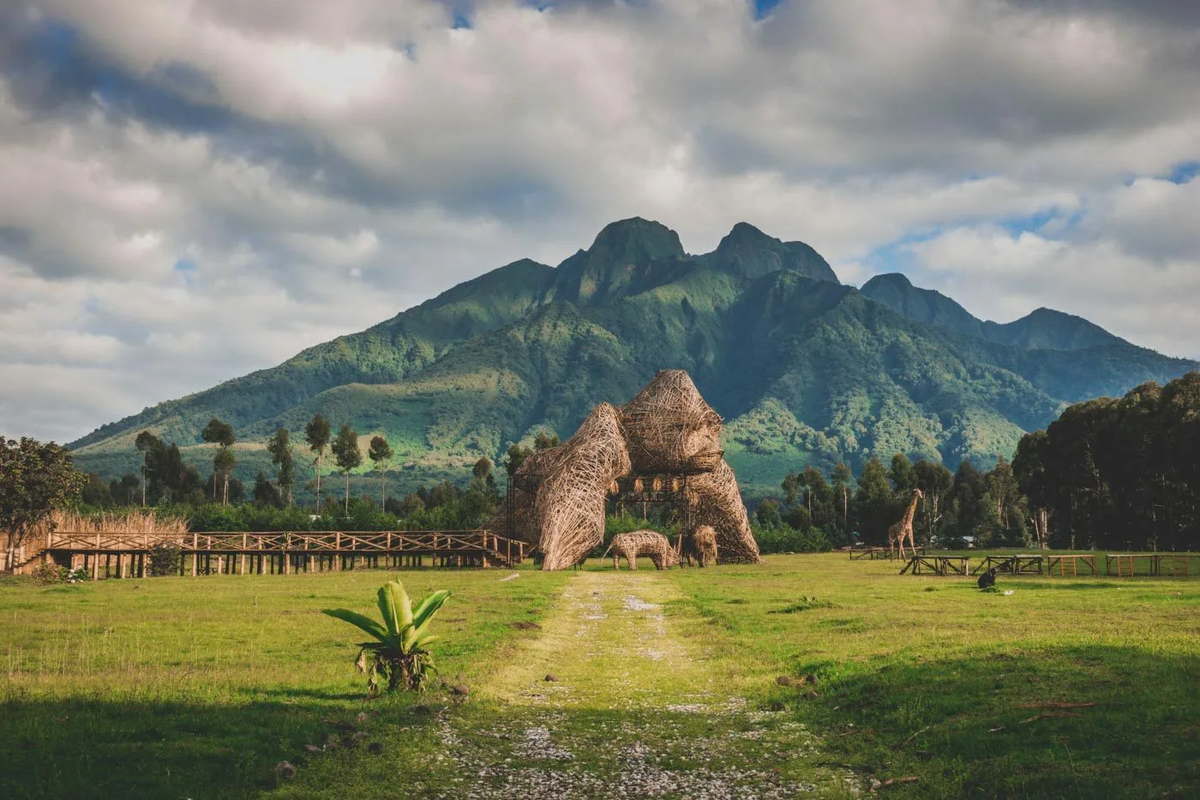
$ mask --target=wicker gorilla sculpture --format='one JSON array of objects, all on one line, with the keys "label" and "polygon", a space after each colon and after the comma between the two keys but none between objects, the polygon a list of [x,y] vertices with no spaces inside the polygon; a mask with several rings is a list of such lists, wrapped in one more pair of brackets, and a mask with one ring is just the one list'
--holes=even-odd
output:
[{"label": "wicker gorilla sculpture", "polygon": [[532,543],[542,552],[544,570],[564,569],[577,563],[603,540],[606,495],[616,480],[633,472],[687,474],[686,501],[693,525],[709,525],[716,533],[722,562],[756,563],[760,558],[732,469],[724,462],[720,439],[722,419],[703,399],[685,370],[660,371],[629,403],[619,408],[604,402],[593,411],[569,440],[557,447],[535,453],[526,460],[512,477],[514,503],[511,515],[501,508],[486,527],[497,533]]}]

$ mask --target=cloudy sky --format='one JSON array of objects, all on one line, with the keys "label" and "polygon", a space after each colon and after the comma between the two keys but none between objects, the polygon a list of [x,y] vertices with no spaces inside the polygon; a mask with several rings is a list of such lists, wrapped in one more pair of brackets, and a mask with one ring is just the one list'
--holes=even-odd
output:
[{"label": "cloudy sky", "polygon": [[0,0],[0,433],[70,440],[107,421],[287,358],[305,347],[376,323],[466,278],[524,256],[556,265],[612,220],[643,215],[676,229],[689,252],[707,252],[739,219],[818,248],[846,282],[859,284],[878,272],[905,271],[916,284],[945,291],[981,317],[1009,321],[1043,305],[1082,315],[1131,340],[1174,355],[1200,356],[1200,4],[1192,0],[647,0],[572,2],[379,0]]}]

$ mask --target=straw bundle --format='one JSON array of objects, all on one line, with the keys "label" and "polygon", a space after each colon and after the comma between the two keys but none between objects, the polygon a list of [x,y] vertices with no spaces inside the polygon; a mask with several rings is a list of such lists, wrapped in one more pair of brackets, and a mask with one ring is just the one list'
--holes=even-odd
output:
[{"label": "straw bundle", "polygon": [[539,528],[538,546],[543,555],[543,570],[554,570],[572,566],[603,541],[606,493],[611,482],[630,471],[630,461],[621,432],[616,407],[602,402],[566,443],[543,454],[537,465],[542,474],[533,508]]},{"label": "straw bundle", "polygon": [[722,460],[714,471],[692,477],[689,481],[689,502],[691,506],[691,519],[694,524],[711,526],[716,532],[722,563],[756,563],[760,561],[758,546],[752,534],[744,504],[741,499],[736,478],[731,468]]},{"label": "straw bundle", "polygon": [[718,543],[716,531],[710,525],[700,525],[694,529],[692,533],[683,540],[682,549],[682,555],[690,566],[694,560],[701,568],[717,564],[718,552]]},{"label": "straw bundle", "polygon": [[648,556],[658,570],[673,566],[679,562],[678,555],[665,536],[652,530],[639,530],[616,535],[604,555],[611,551],[613,555],[614,568],[619,570],[619,559],[624,557],[630,570],[637,570],[637,556]]},{"label": "straw bundle", "polygon": [[620,412],[633,469],[642,472],[702,472],[715,468],[723,455],[720,439],[722,419],[703,399],[685,370],[665,370],[658,373]]}]

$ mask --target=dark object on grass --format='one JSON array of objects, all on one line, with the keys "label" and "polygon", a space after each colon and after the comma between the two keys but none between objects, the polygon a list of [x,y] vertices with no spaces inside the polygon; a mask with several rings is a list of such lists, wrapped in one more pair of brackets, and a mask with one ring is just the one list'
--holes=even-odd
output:
[{"label": "dark object on grass", "polygon": [[981,589],[986,589],[995,586],[997,570],[995,567],[980,575],[978,582],[978,587]]},{"label": "dark object on grass", "polygon": [[453,695],[460,696],[468,696],[470,692],[470,688],[465,685],[457,685],[451,688],[451,692]]},{"label": "dark object on grass", "polygon": [[557,682],[558,678],[553,674],[547,674],[544,680],[547,682]]},{"label": "dark object on grass", "polygon": [[508,623],[510,627],[517,630],[540,630],[541,626],[535,622],[527,621],[516,621]]},{"label": "dark object on grass", "polygon": [[787,687],[792,686],[794,682],[792,678],[788,676],[779,676],[776,680],[776,685]]},{"label": "dark object on grass", "polygon": [[377,755],[383,753],[383,745],[377,742],[369,744],[367,750],[372,754]]}]

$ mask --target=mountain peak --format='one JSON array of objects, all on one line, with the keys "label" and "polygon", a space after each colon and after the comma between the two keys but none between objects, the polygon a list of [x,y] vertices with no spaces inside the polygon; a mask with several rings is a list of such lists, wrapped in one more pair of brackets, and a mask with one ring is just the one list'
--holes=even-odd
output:
[{"label": "mountain peak", "polygon": [[869,294],[868,287],[878,287],[885,286],[906,289],[910,289],[914,287],[910,279],[902,273],[896,272],[894,273],[885,273],[874,276],[863,286],[862,290],[864,294]]},{"label": "mountain peak", "polygon": [[825,260],[804,242],[785,242],[769,235],[747,222],[738,222],[719,243],[715,251],[706,257],[712,265],[721,270],[741,277],[754,279],[775,271],[791,270],[813,279],[839,283],[836,275]]},{"label": "mountain peak", "polygon": [[627,263],[642,263],[656,258],[673,257],[683,257],[685,253],[677,233],[661,223],[637,217],[611,222],[599,232],[588,252],[595,255],[621,260]]}]

